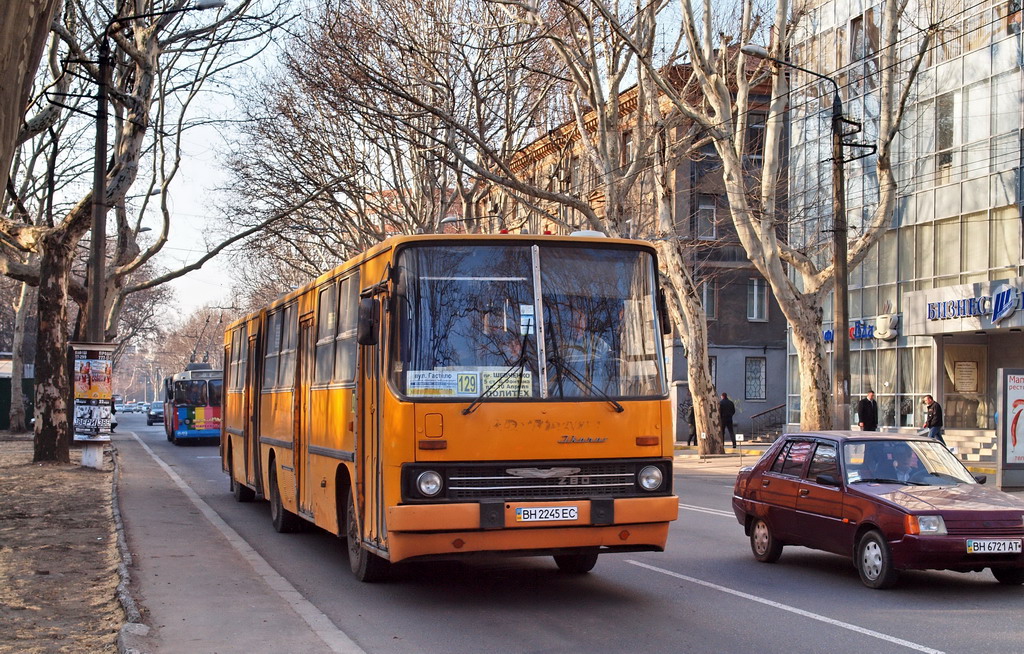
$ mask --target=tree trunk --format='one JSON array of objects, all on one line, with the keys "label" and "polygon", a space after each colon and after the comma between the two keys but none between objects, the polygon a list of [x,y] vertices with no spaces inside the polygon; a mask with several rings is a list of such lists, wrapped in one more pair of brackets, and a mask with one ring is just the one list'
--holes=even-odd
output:
[{"label": "tree trunk", "polygon": [[844,425],[833,425],[833,415],[831,397],[831,380],[829,376],[828,359],[824,349],[820,314],[815,314],[816,319],[809,319],[805,316],[787,316],[791,328],[792,340],[798,359],[800,386],[800,428],[805,431],[834,428],[841,429],[848,428]]},{"label": "tree trunk", "polygon": [[34,462],[70,463],[69,454],[73,423],[69,402],[71,396],[67,352],[67,336],[69,288],[69,278],[74,248],[64,232],[60,230],[46,235],[40,265],[40,278],[38,296],[38,335],[35,362],[35,407]]},{"label": "tree trunk", "polygon": [[12,351],[11,394],[9,421],[11,433],[21,433],[26,431],[26,416],[23,390],[24,364],[24,343],[27,320],[31,310],[33,295],[33,289],[26,283],[22,283],[18,306],[15,318]]},{"label": "tree trunk", "polygon": [[720,417],[715,399],[716,393],[709,369],[709,364],[706,315],[700,302],[698,294],[678,246],[674,241],[658,241],[659,265],[672,284],[666,291],[670,309],[685,349],[687,364],[687,382],[693,404],[698,447],[700,455],[724,453]]}]

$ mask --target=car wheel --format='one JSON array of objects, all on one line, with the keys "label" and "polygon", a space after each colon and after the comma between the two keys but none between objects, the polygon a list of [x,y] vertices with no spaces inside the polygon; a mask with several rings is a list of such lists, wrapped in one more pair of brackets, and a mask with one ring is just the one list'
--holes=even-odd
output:
[{"label": "car wheel", "polygon": [[289,533],[297,531],[300,527],[300,519],[293,513],[284,508],[280,493],[276,470],[276,461],[270,469],[270,477],[269,482],[271,495],[270,500],[271,517],[273,526],[278,533]]},{"label": "car wheel", "polygon": [[390,562],[365,549],[360,542],[358,522],[357,522],[352,493],[350,492],[347,499],[346,514],[346,538],[350,567],[354,576],[360,581],[370,583],[386,579],[390,568]]},{"label": "car wheel", "polygon": [[891,587],[896,583],[899,573],[892,565],[891,552],[888,544],[880,532],[876,530],[872,530],[863,535],[857,546],[855,563],[863,584],[876,589],[883,589]]},{"label": "car wheel", "polygon": [[150,420],[147,420],[147,426],[152,426],[153,424],[154,423]]},{"label": "car wheel", "polygon": [[780,557],[783,549],[783,545],[775,536],[767,522],[764,519],[757,518],[751,526],[750,533],[750,541],[751,549],[756,560],[767,563],[775,563]]},{"label": "car wheel", "polygon": [[572,574],[582,574],[590,572],[596,564],[598,557],[598,551],[587,551],[582,553],[558,555],[554,555],[554,561],[561,572]]},{"label": "car wheel", "polygon": [[1008,585],[1019,585],[1024,584],[1024,568],[997,568],[993,567],[991,571],[996,580],[1001,584]]}]

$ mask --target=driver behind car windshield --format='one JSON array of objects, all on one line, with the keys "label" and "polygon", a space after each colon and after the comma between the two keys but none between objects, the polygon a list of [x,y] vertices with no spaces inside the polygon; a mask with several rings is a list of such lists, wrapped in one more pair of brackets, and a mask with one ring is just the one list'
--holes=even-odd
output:
[{"label": "driver behind car windshield", "polygon": [[940,443],[932,441],[900,440],[849,442],[844,447],[844,463],[846,471],[847,483],[912,483],[916,485],[947,485],[961,483],[977,483],[958,460]]}]

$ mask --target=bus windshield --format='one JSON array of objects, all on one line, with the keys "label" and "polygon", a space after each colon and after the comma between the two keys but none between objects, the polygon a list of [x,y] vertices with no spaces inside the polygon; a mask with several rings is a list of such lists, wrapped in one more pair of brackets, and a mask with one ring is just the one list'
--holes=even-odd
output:
[{"label": "bus windshield", "polygon": [[582,398],[594,399],[660,397],[665,394],[660,335],[657,329],[653,256],[637,248],[529,245],[455,245],[407,247],[398,258],[392,380],[399,392],[418,399],[485,398],[549,399]]}]

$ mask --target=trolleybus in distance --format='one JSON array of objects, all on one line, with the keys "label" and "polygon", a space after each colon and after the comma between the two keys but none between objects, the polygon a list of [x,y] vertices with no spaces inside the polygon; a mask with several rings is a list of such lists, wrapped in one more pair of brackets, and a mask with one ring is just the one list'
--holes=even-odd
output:
[{"label": "trolleybus in distance", "polygon": [[560,570],[589,572],[602,552],[662,551],[679,506],[672,487],[672,424],[664,367],[655,249],[644,242],[603,238],[513,235],[423,235],[392,238],[229,326],[225,334],[226,388],[221,455],[236,500],[269,499],[272,523],[278,531],[292,531],[305,520],[346,539],[352,572],[362,581],[380,579],[394,562],[462,557],[480,553],[552,556]]},{"label": "trolleybus in distance", "polygon": [[164,386],[164,427],[168,441],[177,444],[186,441],[196,441],[220,438],[223,388],[223,371],[211,369],[210,364],[189,364],[186,370],[165,379]]}]

